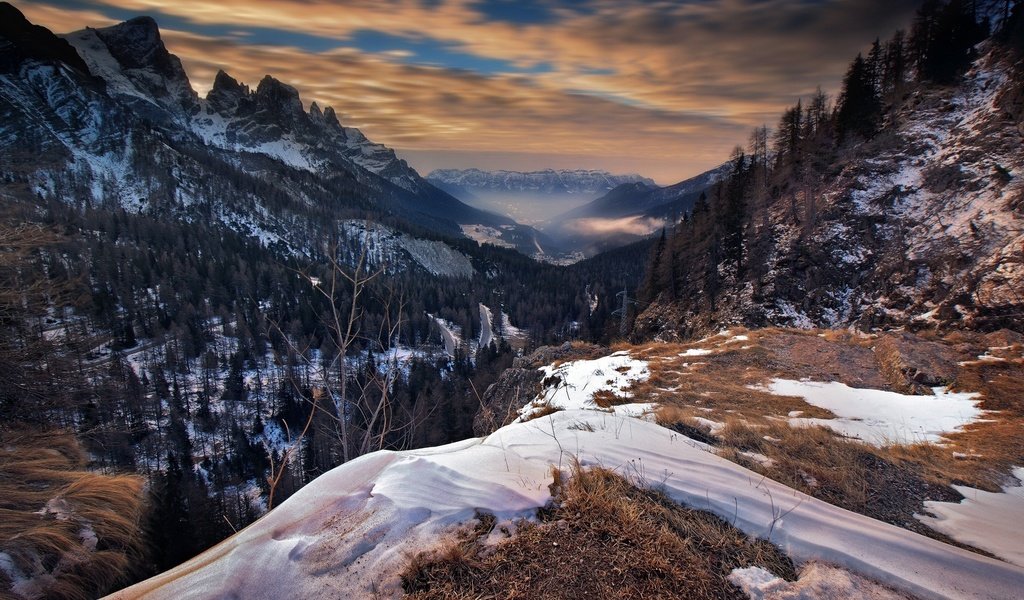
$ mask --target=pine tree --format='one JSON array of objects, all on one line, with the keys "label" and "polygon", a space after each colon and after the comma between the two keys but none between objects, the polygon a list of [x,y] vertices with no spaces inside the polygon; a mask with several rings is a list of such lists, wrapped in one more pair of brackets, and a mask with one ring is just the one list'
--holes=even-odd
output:
[{"label": "pine tree", "polygon": [[839,98],[836,119],[836,128],[840,144],[852,137],[871,139],[877,131],[881,112],[881,105],[873,81],[873,77],[866,61],[858,54],[844,77],[842,92]]}]

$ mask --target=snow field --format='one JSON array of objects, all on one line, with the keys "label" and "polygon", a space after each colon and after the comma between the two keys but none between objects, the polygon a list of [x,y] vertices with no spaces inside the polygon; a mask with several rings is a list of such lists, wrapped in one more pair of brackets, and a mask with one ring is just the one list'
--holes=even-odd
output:
[{"label": "snow field", "polygon": [[487,437],[419,451],[373,453],[336,468],[311,483],[258,522],[191,561],[112,596],[155,598],[221,597],[265,598],[379,594],[393,597],[401,592],[398,573],[411,553],[429,549],[452,527],[473,518],[475,510],[490,511],[503,521],[528,516],[549,500],[550,465],[564,465],[574,455],[586,466],[601,465],[657,483],[676,502],[715,513],[751,535],[770,539],[798,561],[825,561],[925,598],[1013,598],[1024,585],[1024,569],[966,551],[822,502],[767,479],[709,452],[707,447],[647,421],[573,408],[524,423],[513,423]]},{"label": "snow field", "polygon": [[914,515],[921,521],[930,527],[959,541],[987,551],[1013,564],[1024,567],[1024,546],[1021,542],[1019,532],[1014,533],[1015,525],[1024,522],[1024,468],[1017,468],[1012,472],[1017,482],[1004,488],[1003,493],[994,493],[963,486],[953,487],[965,497],[960,503],[949,503],[930,501],[925,503],[926,510],[936,516]]}]

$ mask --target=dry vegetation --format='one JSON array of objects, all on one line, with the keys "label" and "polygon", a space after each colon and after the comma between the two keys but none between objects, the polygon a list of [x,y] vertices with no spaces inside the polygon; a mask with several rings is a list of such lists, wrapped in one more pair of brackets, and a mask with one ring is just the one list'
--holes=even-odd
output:
[{"label": "dry vegetation", "polygon": [[583,470],[575,463],[567,480],[554,470],[553,503],[541,513],[539,523],[521,522],[515,533],[494,544],[486,541],[495,535],[493,515],[479,515],[477,527],[463,531],[434,551],[414,555],[402,576],[405,591],[415,599],[542,598],[642,598],[737,599],[746,597],[726,579],[733,568],[758,565],[791,580],[796,576],[792,562],[777,548],[764,540],[753,540],[715,515],[681,506],[658,492],[641,488],[606,469]]},{"label": "dry vegetation", "polygon": [[[21,596],[53,598],[93,598],[108,591],[123,579],[132,565],[137,563],[141,547],[140,530],[143,508],[142,479],[137,477],[104,475],[84,470],[87,458],[71,434],[25,431],[0,431],[0,550],[21,573],[33,578],[16,590]],[[12,580],[7,569],[0,570],[0,596],[11,593]]]},{"label": "dry vegetation", "polygon": [[[652,377],[632,388],[634,402],[659,402],[658,422],[692,438],[716,446],[720,455],[828,502],[935,537],[940,537],[912,517],[923,510],[923,500],[957,501],[961,496],[949,485],[960,484],[998,492],[1013,465],[1024,464],[1024,344],[1021,335],[1006,331],[987,335],[957,332],[943,336],[933,333],[868,335],[843,331],[800,331],[764,329],[752,331],[737,331],[690,344],[654,344],[633,349],[632,355],[649,361]],[[935,386],[980,393],[981,408],[990,411],[983,419],[947,436],[943,444],[892,445],[881,448],[842,438],[827,428],[791,429],[786,418],[791,411],[801,411],[800,417],[830,418],[830,412],[809,405],[801,399],[772,395],[758,388],[776,377],[841,382],[851,386],[920,394]],[[711,350],[711,354],[693,354],[694,349]]]}]

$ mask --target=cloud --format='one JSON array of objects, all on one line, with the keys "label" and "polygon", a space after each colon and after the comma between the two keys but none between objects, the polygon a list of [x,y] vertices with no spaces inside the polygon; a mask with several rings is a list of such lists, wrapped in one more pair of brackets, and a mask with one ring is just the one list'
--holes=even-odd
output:
[{"label": "cloud", "polygon": [[[165,33],[167,45],[182,58],[197,89],[208,88],[218,67],[251,84],[267,73],[296,86],[306,99],[334,105],[347,123],[364,129],[370,138],[411,152],[410,156],[457,157],[484,153],[517,161],[508,168],[543,167],[529,157],[580,157],[578,166],[607,168],[618,161],[667,184],[724,161],[733,145],[744,142],[748,130],[764,122],[773,125],[781,109],[820,85],[834,92],[850,58],[876,36],[885,36],[910,20],[916,0],[697,0],[684,2],[607,0],[552,5],[521,20],[493,17],[507,12],[507,7],[482,6],[475,0],[358,0],[342,3],[313,0],[97,0],[88,11],[65,11],[38,3],[25,8],[32,19],[59,31],[108,23],[113,10],[132,10],[172,18],[175,31]],[[479,57],[481,66],[475,72],[435,64],[411,48],[443,48],[441,55]],[[394,46],[373,51],[358,45],[368,32],[377,32],[387,39],[408,40],[410,47]],[[280,30],[288,45],[254,44],[244,33],[258,27],[264,41],[268,30]],[[317,36],[317,43],[304,48],[301,36]]]},{"label": "cloud", "polygon": [[571,220],[562,225],[563,229],[573,234],[580,234],[588,236],[605,236],[613,234],[627,234],[643,236],[665,226],[666,220],[636,216],[612,219],[600,218],[588,218]]}]

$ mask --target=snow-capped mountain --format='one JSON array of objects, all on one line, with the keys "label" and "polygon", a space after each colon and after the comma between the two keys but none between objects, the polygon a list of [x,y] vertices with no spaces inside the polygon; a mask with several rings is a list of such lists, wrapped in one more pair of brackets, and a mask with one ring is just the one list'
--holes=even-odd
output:
[{"label": "snow-capped mountain", "polygon": [[79,204],[118,206],[130,211],[186,219],[212,219],[247,234],[302,253],[331,226],[338,218],[357,217],[399,220],[446,235],[463,237],[461,226],[489,227],[499,232],[503,244],[533,255],[540,243],[547,254],[558,254],[541,234],[508,218],[470,207],[429,183],[388,147],[370,141],[357,129],[341,125],[333,108],[311,104],[307,112],[296,89],[267,75],[253,90],[221,70],[206,98],[197,96],[179,59],[166,50],[155,21],[145,16],[103,29],[89,28],[59,37],[28,22],[15,8],[5,4],[3,39],[0,142],[4,152],[3,171],[37,196]]},{"label": "snow-capped mountain", "polygon": [[640,182],[649,185],[654,185],[654,181],[636,174],[617,175],[601,170],[558,170],[548,169],[539,171],[523,172],[503,170],[488,171],[473,168],[464,170],[458,169],[437,169],[427,175],[427,179],[444,190],[450,187],[474,193],[479,191],[498,192],[513,192],[559,194],[582,194],[586,195],[608,191],[622,184]]}]

